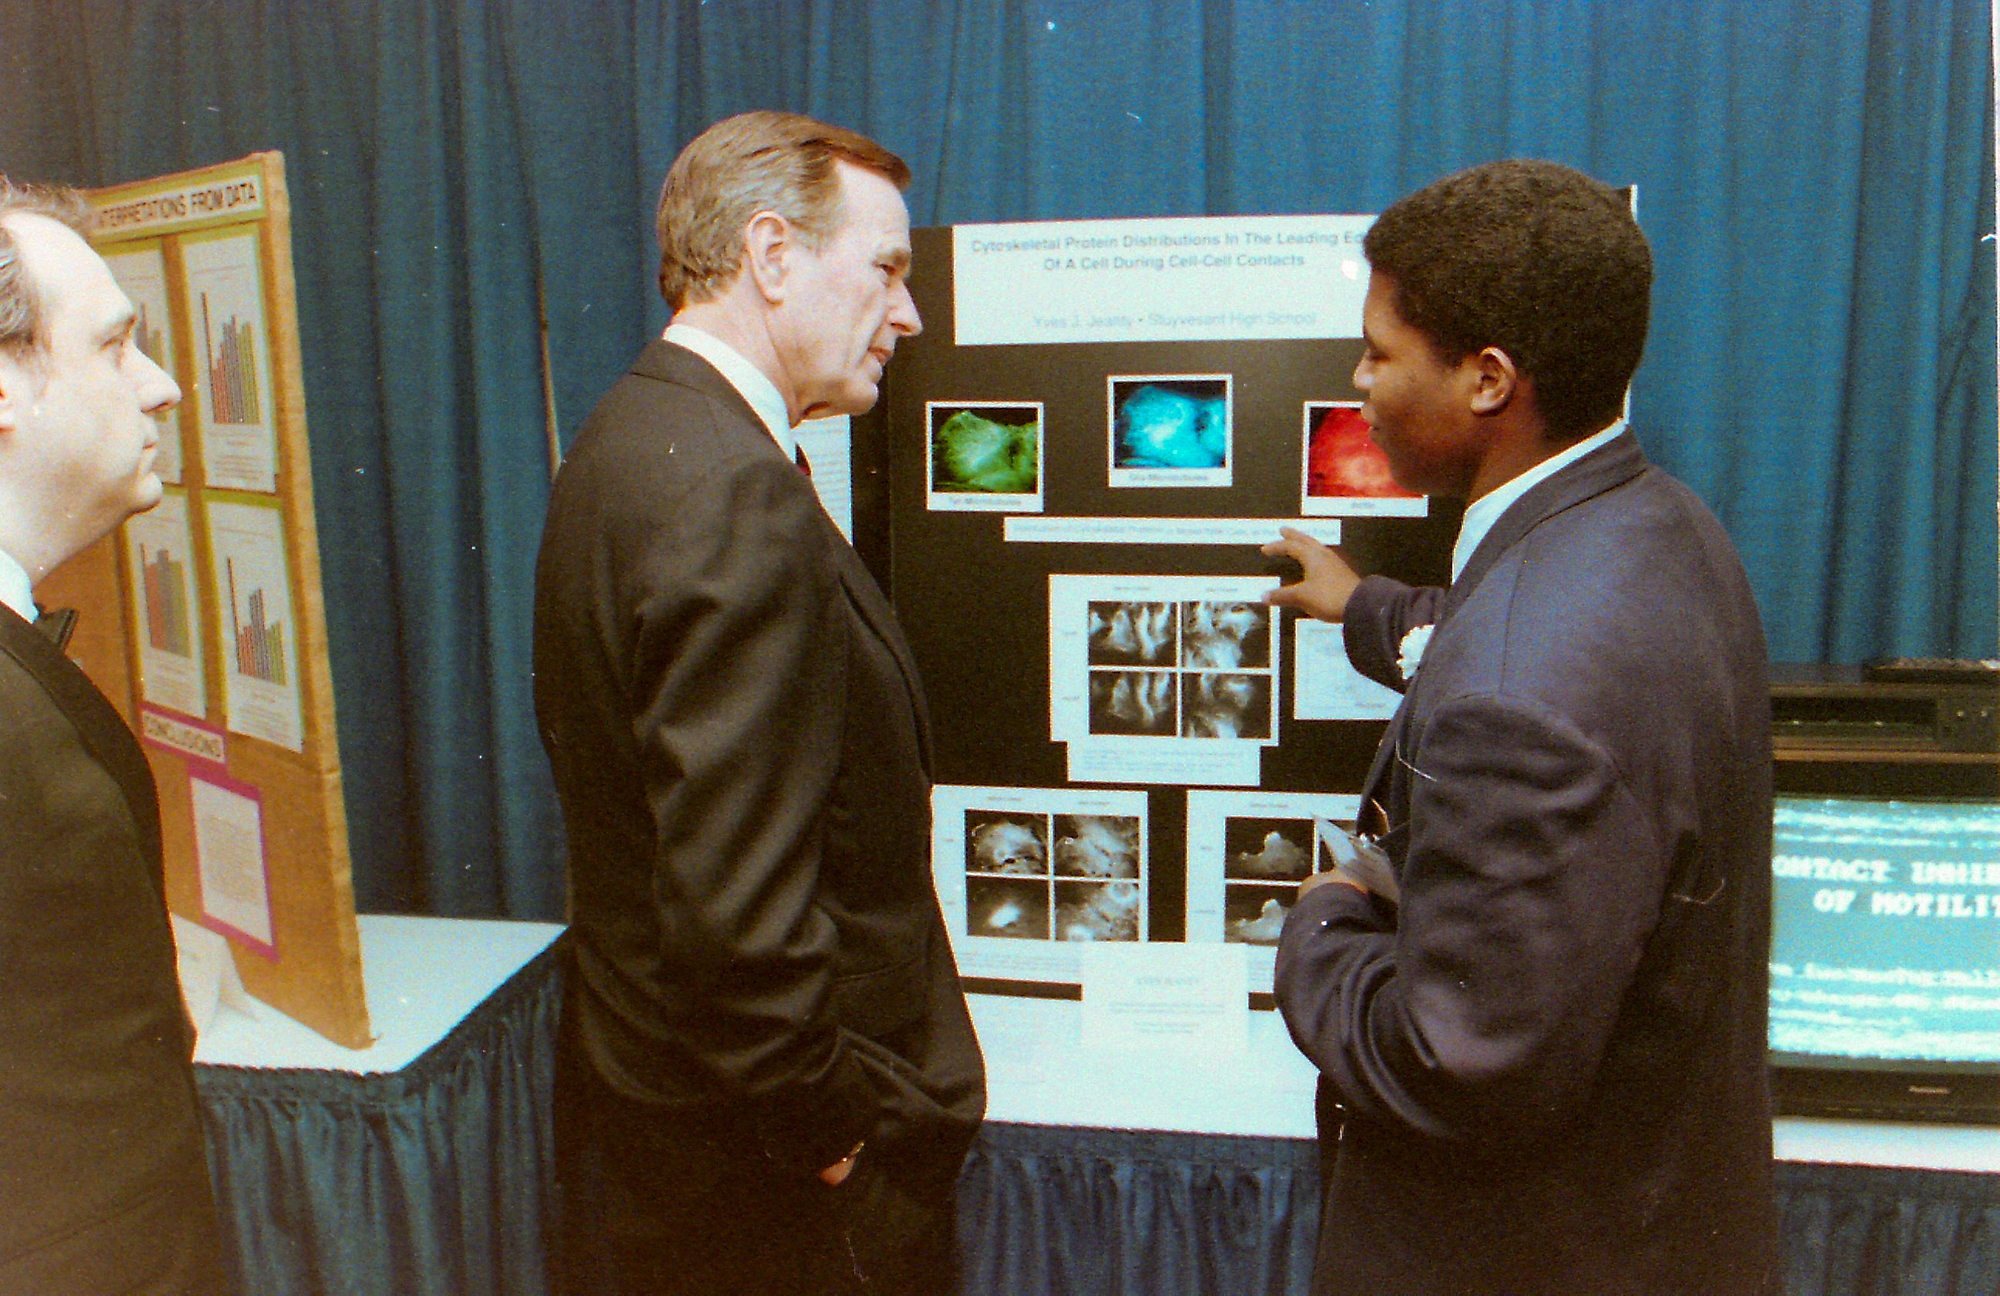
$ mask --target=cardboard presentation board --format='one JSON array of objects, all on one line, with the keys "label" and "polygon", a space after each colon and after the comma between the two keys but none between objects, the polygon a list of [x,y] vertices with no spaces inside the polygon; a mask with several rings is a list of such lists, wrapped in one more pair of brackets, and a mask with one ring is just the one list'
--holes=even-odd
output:
[{"label": "cardboard presentation board", "polygon": [[156,466],[165,488],[161,503],[49,576],[36,590],[38,602],[81,612],[69,651],[139,733],[159,790],[170,909],[226,937],[245,990],[340,1045],[360,1049],[370,1042],[350,875],[312,496],[283,159],[270,151],[229,163],[92,192],[99,220],[92,239],[137,310],[136,342],[180,383],[182,403],[161,417]]},{"label": "cardboard presentation board", "polygon": [[[1360,305],[1368,274],[1358,246],[1370,217],[1294,216],[1061,222],[915,230],[912,287],[925,329],[899,346],[876,439],[887,468],[892,597],[919,663],[936,725],[934,868],[962,971],[978,988],[1073,995],[1091,944],[1163,941],[1245,946],[1252,998],[1269,991],[1271,945],[1298,878],[1316,865],[1315,819],[1352,823],[1359,789],[1396,695],[1352,674],[1335,627],[1272,612],[1258,600],[1278,579],[1257,548],[1286,524],[1340,545],[1362,568],[1421,583],[1446,583],[1458,508],[1396,491],[1359,418]],[[857,423],[857,458],[866,476],[869,441]]]}]

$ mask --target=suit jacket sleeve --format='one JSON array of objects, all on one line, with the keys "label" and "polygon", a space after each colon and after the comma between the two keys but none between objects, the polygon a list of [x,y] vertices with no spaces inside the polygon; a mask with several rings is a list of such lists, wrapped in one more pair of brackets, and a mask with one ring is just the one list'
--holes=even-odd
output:
[{"label": "suit jacket sleeve", "polygon": [[708,481],[672,502],[635,570],[640,586],[623,605],[637,609],[631,700],[646,792],[657,836],[652,882],[669,984],[690,988],[672,1027],[696,1046],[727,1092],[743,1095],[772,1156],[812,1169],[838,1162],[871,1128],[877,1104],[870,1085],[834,1020],[830,998],[837,930],[817,902],[824,805],[839,761],[849,655],[842,589],[816,497],[794,468],[774,455],[722,462]]},{"label": "suit jacket sleeve", "polygon": [[1381,576],[1367,576],[1352,592],[1343,622],[1343,640],[1351,663],[1361,675],[1402,693],[1407,685],[1399,666],[1401,640],[1412,628],[1435,623],[1446,591],[1431,587],[1412,587]]},{"label": "suit jacket sleeve", "polygon": [[1277,959],[1277,993],[1294,1038],[1348,1105],[1436,1137],[1503,1144],[1531,1138],[1570,1116],[1592,1082],[1657,912],[1664,869],[1651,818],[1626,787],[1613,756],[1561,716],[1529,701],[1488,695],[1454,699],[1436,707],[1426,727],[1413,783],[1412,823],[1402,875],[1400,922],[1352,887],[1320,887],[1299,901],[1287,923]]}]

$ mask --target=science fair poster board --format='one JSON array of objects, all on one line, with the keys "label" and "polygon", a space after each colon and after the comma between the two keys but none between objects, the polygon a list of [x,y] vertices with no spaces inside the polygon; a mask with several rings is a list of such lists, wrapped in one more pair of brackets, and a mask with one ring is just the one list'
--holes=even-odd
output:
[{"label": "science fair poster board", "polygon": [[169,905],[175,913],[227,937],[240,980],[248,993],[341,1045],[360,1049],[370,1042],[353,902],[314,518],[283,159],[271,151],[217,166],[108,188],[89,195],[99,221],[91,239],[136,307],[136,344],[176,378],[184,396],[178,408],[160,415],[155,465],[164,485],[162,502],[50,576],[35,592],[45,606],[74,606],[81,614],[69,652],[124,712],[147,753],[159,789]]},{"label": "science fair poster board", "polygon": [[1397,489],[1366,433],[1353,383],[1367,273],[1359,243],[1372,217],[1329,215],[1058,222],[915,230],[912,286],[925,330],[902,343],[889,371],[879,435],[888,481],[889,588],[923,675],[935,727],[934,869],[962,973],[978,989],[1073,997],[1090,977],[1089,945],[1208,945],[1260,1004],[1269,1002],[1272,945],[1298,878],[1323,866],[1315,824],[1350,824],[1375,745],[1399,695],[1353,673],[1335,627],[1272,611],[1258,597],[1279,579],[1258,548],[1287,525],[1343,547],[1366,570],[1442,585],[1459,510]]}]

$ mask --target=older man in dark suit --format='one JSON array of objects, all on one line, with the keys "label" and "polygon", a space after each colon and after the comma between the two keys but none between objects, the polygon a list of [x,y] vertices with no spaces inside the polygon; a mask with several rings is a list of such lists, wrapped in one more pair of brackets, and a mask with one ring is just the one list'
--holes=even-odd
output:
[{"label": "older man in dark suit", "polygon": [[536,578],[536,707],[568,830],[573,956],[559,1049],[556,1134],[564,1220],[558,1247],[570,1289],[639,1293],[940,1293],[953,1289],[955,1180],[984,1109],[983,1069],[930,877],[928,721],[915,667],[885,597],[820,506],[791,435],[803,418],[867,411],[897,340],[921,327],[905,283],[910,261],[904,163],[864,137],[790,114],[750,113],[712,126],[677,158],[660,196],[661,288],[676,315],[582,427],[555,486]]},{"label": "older man in dark suit", "polygon": [[15,1296],[202,1296],[220,1290],[219,1246],[191,1067],[192,1034],[181,999],[164,893],[158,807],[148,762],[118,714],[35,621],[32,584],[162,495],[152,463],[159,432],[152,416],[179,401],[179,388],[133,343],[134,309],[102,261],[80,237],[89,213],[74,193],[16,186],[0,177],[0,745],[0,1078],[0,1293]]},{"label": "older man in dark suit", "polygon": [[1361,672],[1406,692],[1364,787],[1363,839],[1341,867],[1310,882],[1287,919],[1278,954],[1276,996],[1296,1043],[1318,1066],[1326,1186],[1314,1291],[1369,1296],[1649,1296],[1769,1292],[1776,1278],[1765,1024],[1771,840],[1768,696],[1761,623],[1738,558],[1714,518],[1683,486],[1648,464],[1618,415],[1644,341],[1651,276],[1649,250],[1618,193],[1550,163],[1501,162],[1452,175],[1390,207],[1366,236],[1372,274],[1364,306],[1363,413],[1402,487],[1469,501],[1447,591],[1358,577],[1339,556],[1293,531],[1267,549],[1299,559],[1306,577],[1268,597],[1343,624],[1349,656]]}]

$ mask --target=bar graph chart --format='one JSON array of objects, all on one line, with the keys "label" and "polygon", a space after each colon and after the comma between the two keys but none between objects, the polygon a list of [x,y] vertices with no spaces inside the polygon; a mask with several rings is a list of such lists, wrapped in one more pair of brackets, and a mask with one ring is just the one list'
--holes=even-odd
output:
[{"label": "bar graph chart", "polygon": [[[270,619],[267,609],[267,590],[261,587],[239,592],[233,559],[225,561],[229,587],[232,637],[237,669],[241,674],[275,685],[287,684],[284,623]],[[247,616],[239,618],[236,610],[243,608]]]},{"label": "bar graph chart", "polygon": [[244,425],[262,423],[259,395],[257,331],[253,324],[233,314],[220,317],[208,292],[200,293],[200,308],[207,347],[206,366],[212,417],[217,424]]},{"label": "bar graph chart", "polygon": [[204,660],[205,634],[197,591],[193,540],[187,494],[180,488],[168,486],[155,509],[128,520],[123,529],[128,586],[126,594],[139,655],[141,690],[146,703],[196,717],[205,716],[208,706]]},{"label": "bar graph chart", "polygon": [[187,565],[184,559],[176,559],[170,549],[160,548],[149,552],[142,543],[140,549],[147,639],[153,649],[185,657],[192,656],[191,616],[188,595]]},{"label": "bar graph chart", "polygon": [[208,498],[209,565],[219,605],[226,729],[302,751],[304,738],[299,671],[299,645],[281,509],[275,504],[231,492],[212,492]]},{"label": "bar graph chart", "polygon": [[185,274],[188,341],[196,371],[193,404],[198,411],[205,484],[211,488],[271,492],[277,489],[272,344],[262,287],[259,242],[253,233],[233,233],[212,237],[187,236],[180,245]]}]

